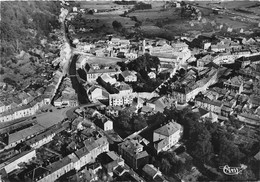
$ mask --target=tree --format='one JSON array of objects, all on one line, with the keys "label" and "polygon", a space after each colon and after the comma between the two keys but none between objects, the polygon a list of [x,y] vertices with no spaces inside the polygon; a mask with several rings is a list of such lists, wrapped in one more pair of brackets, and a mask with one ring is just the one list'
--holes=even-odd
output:
[{"label": "tree", "polygon": [[136,22],[135,25],[135,27],[140,27],[142,24],[142,22]]},{"label": "tree", "polygon": [[163,158],[161,161],[161,165],[162,163],[161,167],[162,171],[166,174],[168,174],[171,168],[172,167],[170,163],[167,159]]},{"label": "tree", "polygon": [[135,115],[133,115],[132,119],[131,117],[132,130],[134,131],[138,131],[146,127],[147,125],[146,121],[143,115],[139,114]]},{"label": "tree", "polygon": [[115,20],[115,21],[112,22],[112,25],[114,29],[118,30],[122,28],[123,27],[121,23]]},{"label": "tree", "polygon": [[213,148],[211,142],[211,137],[210,132],[200,123],[198,123],[193,126],[195,127],[193,131],[194,131],[191,135],[189,142],[188,148],[192,155],[204,163],[208,163],[210,161],[213,154]]},{"label": "tree", "polygon": [[0,70],[0,74],[3,75],[5,73],[4,68],[1,68]]},{"label": "tree", "polygon": [[229,140],[224,136],[220,138],[220,146],[219,150],[218,161],[219,165],[223,165],[227,164],[234,165],[239,165],[240,163],[241,158],[244,156],[240,151],[238,147],[231,141]]}]

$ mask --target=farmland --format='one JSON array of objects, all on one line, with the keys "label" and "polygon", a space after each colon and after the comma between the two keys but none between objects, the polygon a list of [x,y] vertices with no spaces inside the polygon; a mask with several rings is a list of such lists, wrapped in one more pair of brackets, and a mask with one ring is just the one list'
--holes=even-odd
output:
[{"label": "farmland", "polygon": [[[97,34],[101,35],[112,34],[116,33],[112,26],[112,22],[116,20],[121,23],[123,27],[129,31],[141,33],[146,37],[157,37],[170,38],[177,35],[194,30],[201,31],[214,31],[218,30],[219,25],[226,25],[234,29],[242,28],[246,31],[257,26],[256,23],[249,22],[246,19],[242,20],[239,18],[245,14],[234,9],[235,8],[245,8],[249,9],[253,12],[259,12],[259,7],[256,2],[241,1],[237,2],[220,2],[222,3],[207,1],[196,1],[196,3],[190,2],[189,4],[193,5],[202,13],[202,18],[200,21],[191,19],[191,17],[181,17],[181,8],[177,8],[161,1],[152,3],[152,9],[135,10],[128,13],[123,16],[124,12],[130,10],[134,5],[119,5],[109,1],[104,1],[98,2],[92,1],[90,2],[80,2],[80,8],[88,9],[91,8],[98,10],[94,15],[84,13],[82,17],[85,21],[84,27],[87,28],[93,29],[93,31],[86,34],[77,34],[82,37],[89,38],[97,37]],[[213,14],[212,8],[218,8],[230,14],[221,13],[219,14]],[[258,18],[257,13],[252,13],[247,15],[249,18],[256,19]],[[136,27],[136,21],[140,22],[138,27]],[[135,22],[133,19],[135,17]]]}]

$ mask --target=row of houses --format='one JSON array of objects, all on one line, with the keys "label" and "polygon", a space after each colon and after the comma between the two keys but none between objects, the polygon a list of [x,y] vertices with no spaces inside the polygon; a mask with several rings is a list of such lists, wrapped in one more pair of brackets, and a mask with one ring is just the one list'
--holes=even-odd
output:
[{"label": "row of houses", "polygon": [[[27,173],[26,176],[33,181],[38,181],[45,182],[54,181],[64,174],[72,170],[80,170],[82,167],[91,162],[94,162],[97,156],[102,153],[108,151],[108,144],[107,137],[103,136],[94,141],[90,141],[87,145],[73,153],[51,164],[46,167],[42,167],[40,166]],[[18,164],[22,162],[28,162],[33,160],[36,156],[36,150],[32,149],[29,153],[28,151],[21,154],[15,158],[13,158],[9,161],[8,161],[2,166],[1,170],[5,170],[6,173],[9,173],[19,168]]]},{"label": "row of houses", "polygon": [[0,122],[6,122],[21,118],[25,117],[29,117],[30,116],[35,115],[38,110],[45,105],[49,105],[50,103],[50,98],[43,96],[39,96],[32,101],[26,105],[21,106],[17,108],[11,109],[5,112],[0,115]]},{"label": "row of houses", "polygon": [[204,91],[211,85],[217,82],[218,69],[213,69],[204,76],[206,77],[196,82],[191,81],[191,83],[189,84],[184,85],[182,84],[174,84],[172,88],[172,97],[178,101],[176,102],[182,103],[186,103],[190,101],[192,99],[194,99],[197,94]]},{"label": "row of houses", "polygon": [[[9,105],[1,104],[1,110],[5,112],[0,113],[0,122],[6,122],[25,117],[27,117],[35,115],[37,111],[41,108],[46,105],[50,105],[52,100],[55,95],[58,88],[63,78],[63,73],[59,72],[61,71],[57,71],[53,74],[54,76],[50,85],[48,85],[46,89],[43,92],[43,88],[40,89],[41,92],[33,97],[23,92],[18,97],[22,99],[22,102],[14,107],[13,108],[12,104]],[[76,105],[73,101],[72,104],[71,104],[69,100],[69,104]]]}]

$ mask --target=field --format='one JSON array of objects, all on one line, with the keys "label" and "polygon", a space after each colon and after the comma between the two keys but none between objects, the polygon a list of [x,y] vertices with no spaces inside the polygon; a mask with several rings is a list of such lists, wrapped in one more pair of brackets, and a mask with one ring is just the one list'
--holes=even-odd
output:
[{"label": "field", "polygon": [[[247,8],[260,13],[260,7],[256,6],[258,2],[243,1],[229,2],[225,2],[221,1],[221,3],[209,1],[201,1],[191,2],[189,3],[200,7],[196,7],[202,12],[202,17],[206,22],[202,23],[197,21],[194,21],[189,18],[184,18],[180,16],[181,8],[168,7],[164,9],[165,2],[161,1],[151,2],[152,9],[140,10],[136,10],[130,13],[128,13],[126,17],[119,16],[118,11],[124,11],[124,9],[129,9],[129,6],[118,5],[110,1],[106,2],[103,1],[99,2],[90,1],[92,2],[81,2],[81,8],[93,8],[98,10],[115,9],[115,11],[97,13],[93,15],[83,15],[84,19],[91,21],[85,25],[88,27],[93,28],[104,25],[102,33],[104,34],[108,33],[111,34],[116,33],[112,26],[112,21],[119,21],[123,26],[129,30],[134,31],[138,30],[139,31],[149,38],[154,37],[161,37],[163,38],[176,36],[189,31],[196,30],[203,32],[212,31],[217,31],[218,29],[210,24],[214,21],[218,25],[225,24],[234,29],[243,28],[245,31],[255,26],[255,24],[245,21],[243,22],[238,19],[234,19],[235,15],[218,14],[220,15],[213,14],[212,8],[220,8],[225,11],[239,15],[245,16],[245,13],[236,11],[233,8]],[[141,26],[137,30],[135,27],[136,22],[130,19],[130,17],[134,17],[135,16],[137,20],[141,22]],[[257,14],[247,14],[246,17],[257,18]],[[96,37],[95,35],[97,31],[93,31],[89,36],[92,35]]]},{"label": "field", "polygon": [[117,7],[121,7],[123,5],[118,5],[114,3],[112,2],[114,1],[82,1],[78,2],[80,3],[80,8],[85,8],[83,9],[89,8],[93,9],[102,10],[109,9]]}]

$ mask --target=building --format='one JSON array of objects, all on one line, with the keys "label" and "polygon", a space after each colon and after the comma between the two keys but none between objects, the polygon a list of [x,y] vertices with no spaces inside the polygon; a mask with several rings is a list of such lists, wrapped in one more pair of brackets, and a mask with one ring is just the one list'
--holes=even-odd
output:
[{"label": "building", "polygon": [[104,115],[103,116],[100,112],[98,115],[95,116],[97,116],[94,120],[95,125],[104,130],[105,131],[113,130],[113,121],[109,119],[109,118]]},{"label": "building", "polygon": [[210,55],[207,55],[197,60],[197,67],[205,67],[206,64],[210,63],[213,59],[214,58]]},{"label": "building", "polygon": [[14,133],[9,134],[8,138],[8,142],[6,148],[6,149],[11,148],[22,142],[31,138],[44,131],[45,129],[45,127],[44,127],[39,124],[36,124],[32,126],[21,130]]},{"label": "building", "polygon": [[88,95],[90,100],[95,101],[93,100],[104,99],[108,99],[109,93],[103,89],[103,88],[99,86],[93,85],[88,91]]},{"label": "building", "polygon": [[229,48],[227,45],[223,44],[217,44],[215,45],[211,45],[211,50],[215,52],[222,52],[227,51],[225,50]]},{"label": "building", "polygon": [[117,82],[115,78],[112,78],[109,74],[105,73],[101,75],[100,78],[106,83],[108,83],[112,85],[116,83]]},{"label": "building", "polygon": [[135,170],[147,164],[149,160],[149,156],[147,152],[143,149],[144,146],[142,145],[138,139],[128,139],[118,145],[118,151],[119,153],[128,165]]},{"label": "building", "polygon": [[165,180],[160,170],[153,165],[151,164],[147,164],[143,167],[142,171],[144,176],[147,181],[152,181],[157,182],[161,181],[162,182],[167,182],[167,180]]},{"label": "building", "polygon": [[153,132],[153,137],[154,147],[157,153],[161,152],[162,151],[166,151],[168,150],[176,144],[180,139],[182,135],[183,131],[183,129],[181,125],[175,122],[172,121],[168,123],[157,129]]},{"label": "building", "polygon": [[224,82],[224,87],[227,89],[236,93],[241,93],[243,90],[243,82],[244,82],[242,78],[240,77],[234,77]]},{"label": "building", "polygon": [[111,116],[117,117],[119,114],[119,113],[122,109],[122,107],[118,106],[110,106],[106,107],[106,111],[105,109],[106,114],[110,115]]},{"label": "building", "polygon": [[123,71],[123,72],[119,74],[119,79],[120,81],[129,82],[136,82],[137,80],[137,76],[132,71],[127,70]]},{"label": "building", "polygon": [[124,93],[110,94],[109,95],[109,106],[116,106],[131,105],[136,94],[135,93],[123,92]]},{"label": "building", "polygon": [[220,114],[221,113],[221,109],[223,105],[224,104],[220,101],[216,100],[210,100],[206,99],[196,98],[195,100],[195,104],[197,107],[205,109],[214,113]]},{"label": "building", "polygon": [[23,162],[27,163],[28,162],[34,158],[36,157],[36,150],[33,149],[33,150],[26,151],[21,153],[5,162],[1,164],[0,165],[0,170],[4,169],[7,174],[15,170],[20,168],[19,165],[19,164]]},{"label": "building", "polygon": [[202,120],[207,119],[211,121],[212,123],[214,122],[218,122],[218,115],[210,111],[206,110],[202,108],[197,108],[197,109],[192,111],[196,112],[200,114],[200,119]]},{"label": "building", "polygon": [[238,114],[237,117],[241,122],[244,122],[252,125],[259,126],[260,126],[260,118],[259,116],[245,113],[240,113],[242,114]]},{"label": "building", "polygon": [[153,98],[146,102],[146,106],[150,107],[151,108],[156,112],[163,112],[165,107],[170,106],[174,103],[174,100],[166,97],[167,96],[162,96],[164,97],[157,97]]},{"label": "building", "polygon": [[33,115],[37,113],[35,112],[44,105],[44,101],[42,96],[36,98],[26,105],[23,105],[19,107],[16,107],[12,109],[10,109],[0,114],[0,122],[6,122],[17,119],[25,117],[28,117]]},{"label": "building", "polygon": [[207,88],[211,85],[215,83],[216,83],[217,80],[218,70],[211,68],[206,74],[202,75],[200,75],[204,77],[202,79],[196,82],[195,83],[194,79],[190,80],[190,81],[186,79],[180,83],[176,82],[172,85],[172,96],[177,102],[182,104],[187,102],[195,98],[195,97],[198,93],[206,91]]},{"label": "building", "polygon": [[117,69],[94,69],[90,68],[90,70],[86,72],[87,81],[90,82],[96,81],[97,78],[103,74],[106,73],[110,76],[112,76],[120,73],[121,71]]},{"label": "building", "polygon": [[56,134],[64,130],[65,130],[65,126],[64,128],[61,124],[58,124],[48,130],[43,132],[38,135],[37,135],[34,137],[27,140],[26,141],[25,143],[32,148],[36,149],[41,147],[43,145],[50,142]]}]

